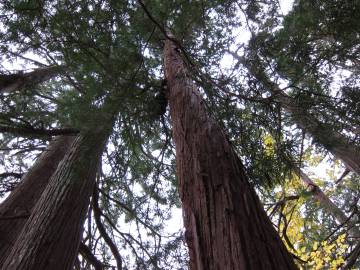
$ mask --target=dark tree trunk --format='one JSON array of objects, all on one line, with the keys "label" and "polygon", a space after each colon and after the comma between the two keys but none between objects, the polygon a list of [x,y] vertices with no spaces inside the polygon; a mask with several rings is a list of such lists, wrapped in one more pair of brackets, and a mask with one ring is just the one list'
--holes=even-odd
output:
[{"label": "dark tree trunk", "polygon": [[188,71],[179,53],[180,49],[171,41],[167,39],[164,51],[165,73],[169,89],[168,97],[173,125],[173,135],[176,147],[177,174],[179,179],[180,196],[183,204],[184,222],[186,230],[185,234],[190,256],[190,269],[195,270],[228,269],[265,270],[296,269],[294,262],[272,225],[253,189],[248,182],[241,162],[223,133],[217,123],[207,115],[202,99],[189,76]]},{"label": "dark tree trunk", "polygon": [[20,270],[65,270],[72,269],[78,250],[82,232],[82,228],[86,213],[89,203],[89,199],[95,182],[95,178],[99,163],[100,158],[108,135],[108,130],[99,130],[90,132],[77,136],[69,151],[59,165],[42,194],[29,219],[22,230],[4,264],[2,269],[11,270],[17,269]]},{"label": "dark tree trunk", "polygon": [[71,136],[62,136],[54,138],[46,149],[37,160],[30,170],[24,175],[21,182],[9,196],[0,206],[0,268],[19,234],[31,213],[33,208],[47,185],[51,176],[55,171],[59,163],[62,159],[74,140],[75,137]]},{"label": "dark tree trunk", "polygon": [[89,247],[84,244],[85,243],[80,243],[79,249],[79,253],[93,266],[95,270],[104,270],[105,268],[102,262],[98,260],[94,254],[92,252]]}]

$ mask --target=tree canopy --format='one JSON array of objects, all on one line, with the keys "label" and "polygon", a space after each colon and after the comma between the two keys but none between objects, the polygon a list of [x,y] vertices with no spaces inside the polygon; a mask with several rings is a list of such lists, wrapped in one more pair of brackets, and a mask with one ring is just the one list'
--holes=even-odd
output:
[{"label": "tree canopy", "polygon": [[[4,0],[0,4],[0,195],[4,198],[13,190],[54,136],[76,134],[95,129],[111,120],[110,135],[98,167],[96,186],[86,218],[82,243],[74,269],[95,269],[97,263],[108,269],[122,264],[123,269],[186,269],[188,256],[182,229],[174,231],[171,224],[182,224],[179,219],[180,203],[175,163],[175,148],[172,138],[172,125],[164,92],[165,88],[163,58],[164,39],[177,43],[192,79],[199,89],[209,113],[219,124],[241,159],[250,181],[254,185],[271,220],[298,266],[304,269],[356,269],[360,252],[359,236],[360,158],[359,24],[360,2],[352,0],[340,1],[295,1],[289,13],[283,15],[279,1],[236,1],[230,0],[196,1],[158,0],[134,1],[91,0],[87,1],[57,0],[46,1]],[[339,211],[345,219],[339,220]]]}]

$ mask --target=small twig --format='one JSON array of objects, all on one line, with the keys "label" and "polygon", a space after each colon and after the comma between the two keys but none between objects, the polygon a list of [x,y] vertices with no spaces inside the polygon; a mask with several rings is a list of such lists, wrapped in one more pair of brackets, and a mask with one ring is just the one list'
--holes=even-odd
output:
[{"label": "small twig", "polygon": [[335,183],[336,185],[340,183],[344,178],[345,177],[350,173],[350,169],[346,168],[345,170],[339,178],[340,179],[337,179]]}]

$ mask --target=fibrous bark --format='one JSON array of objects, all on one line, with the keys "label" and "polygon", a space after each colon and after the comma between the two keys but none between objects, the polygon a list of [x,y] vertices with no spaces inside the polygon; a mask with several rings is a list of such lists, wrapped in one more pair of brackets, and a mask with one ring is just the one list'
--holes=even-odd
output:
[{"label": "fibrous bark", "polygon": [[78,250],[81,238],[83,224],[89,203],[89,199],[95,182],[96,174],[99,162],[109,131],[99,125],[99,129],[80,134],[77,136],[70,149],[55,171],[37,203],[24,227],[16,241],[2,268],[8,270],[43,270],[47,269],[58,270],[65,270],[72,269]]},{"label": "fibrous bark", "polygon": [[19,185],[15,189],[0,206],[0,268],[3,263],[21,230],[29,217],[35,205],[49,181],[50,177],[55,171],[59,163],[69,149],[75,137],[71,136],[62,136],[54,138],[46,149],[37,160],[30,170],[24,175]]},{"label": "fibrous bark", "polygon": [[253,189],[249,183],[240,160],[218,125],[214,120],[207,115],[202,99],[190,78],[189,73],[180,55],[180,49],[172,41],[166,40],[164,51],[165,73],[169,89],[168,96],[173,127],[173,135],[176,147],[177,175],[179,179],[179,189],[183,207],[184,223],[186,230],[185,236],[190,256],[190,269],[195,270],[227,269],[266,270],[296,269],[294,262],[273,227]]}]

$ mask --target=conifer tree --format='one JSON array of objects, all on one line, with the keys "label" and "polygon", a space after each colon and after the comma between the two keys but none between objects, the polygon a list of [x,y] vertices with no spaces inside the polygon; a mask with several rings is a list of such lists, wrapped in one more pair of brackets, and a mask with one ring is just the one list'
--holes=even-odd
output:
[{"label": "conifer tree", "polygon": [[291,257],[273,228],[246,176],[243,165],[229,142],[215,121],[208,116],[203,105],[201,98],[189,76],[189,72],[184,64],[180,53],[181,49],[171,40],[166,40],[164,50],[165,74],[167,83],[169,88],[168,93],[173,126],[173,133],[176,149],[177,172],[179,179],[180,196],[183,202],[184,220],[186,231],[185,235],[190,255],[190,269],[194,270],[211,269],[296,269]]}]

